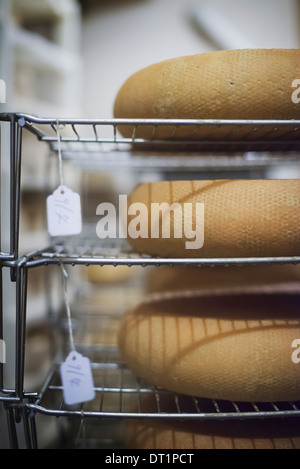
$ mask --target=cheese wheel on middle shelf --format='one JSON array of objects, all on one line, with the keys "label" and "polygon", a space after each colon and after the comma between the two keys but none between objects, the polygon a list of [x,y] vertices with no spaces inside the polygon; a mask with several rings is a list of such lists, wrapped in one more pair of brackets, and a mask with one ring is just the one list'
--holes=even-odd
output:
[{"label": "cheese wheel on middle shelf", "polygon": [[300,229],[299,225],[300,213],[300,180],[239,180],[165,181],[139,184],[128,199],[127,221],[127,240],[134,250],[147,255],[171,258],[204,258],[287,257],[299,255]]}]

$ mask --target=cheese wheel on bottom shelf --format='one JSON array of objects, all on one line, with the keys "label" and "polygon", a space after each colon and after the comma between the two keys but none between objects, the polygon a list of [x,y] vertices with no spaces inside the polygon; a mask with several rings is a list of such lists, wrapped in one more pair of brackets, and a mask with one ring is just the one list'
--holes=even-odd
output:
[{"label": "cheese wheel on bottom shelf", "polygon": [[[126,449],[300,449],[300,421],[299,417],[287,418],[235,418],[220,419],[212,417],[212,406],[210,401],[197,399],[197,407],[200,418],[181,419],[177,409],[186,414],[195,413],[196,408],[194,400],[181,395],[176,395],[176,400],[167,393],[159,393],[159,410],[165,416],[151,418],[151,414],[158,414],[157,399],[153,394],[140,399],[138,411],[149,414],[150,418],[144,419],[130,419],[126,420],[124,436],[124,445]],[[167,418],[166,414],[178,415],[178,418]],[[208,415],[203,419],[204,414]]]},{"label": "cheese wheel on bottom shelf", "polygon": [[121,320],[118,336],[118,343],[122,357],[134,374],[148,382],[165,389],[179,393],[204,398],[254,402],[291,401],[300,399],[300,378],[299,367],[292,359],[292,343],[300,336],[299,295],[273,294],[229,295],[211,296],[195,292],[177,293],[151,295],[141,303],[126,313]]},{"label": "cheese wheel on bottom shelf", "polygon": [[[249,420],[235,421],[191,421],[179,422],[163,419],[154,421],[149,419],[127,421],[125,436],[125,449],[132,449],[236,449],[300,449],[300,442],[299,419],[291,419]],[[188,460],[183,458],[183,462]]]}]

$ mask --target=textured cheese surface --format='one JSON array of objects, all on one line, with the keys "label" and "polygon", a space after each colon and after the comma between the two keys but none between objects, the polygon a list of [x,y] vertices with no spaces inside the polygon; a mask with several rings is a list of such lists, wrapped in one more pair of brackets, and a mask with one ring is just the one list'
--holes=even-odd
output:
[{"label": "textured cheese surface", "polygon": [[[240,50],[219,51],[175,58],[151,65],[135,73],[123,84],[116,97],[114,105],[114,117],[119,118],[193,119],[300,119],[300,105],[292,102],[292,84],[300,75],[300,49],[246,49]],[[150,138],[153,129],[147,128],[137,130],[136,137]],[[158,136],[165,139],[170,134],[170,129],[164,129]],[[131,129],[119,127],[124,136],[130,136]]]},{"label": "textured cheese surface", "polygon": [[162,295],[146,300],[125,314],[121,321],[118,339],[120,350],[124,360],[136,375],[159,387],[183,394],[206,398],[258,402],[300,400],[300,376],[298,367],[292,360],[292,342],[300,335],[300,323],[298,307],[300,296],[272,295],[238,295],[215,297],[193,293],[184,295]]},{"label": "textured cheese surface", "polygon": [[255,450],[260,449],[300,449],[300,442],[299,419],[294,418],[292,419],[267,419],[236,421],[232,420],[228,421],[219,421],[215,422],[209,421],[202,422],[200,421],[172,422],[164,420],[139,420],[133,419],[127,422],[125,436],[126,449],[238,449],[251,449]]},{"label": "textured cheese surface", "polygon": [[[125,433],[125,448],[130,449],[300,449],[300,418],[285,419],[275,418],[270,419],[220,420],[205,420],[171,421],[163,418],[159,419],[131,419],[126,422]],[[177,401],[168,395],[160,393],[159,406],[161,413],[178,413],[178,408],[185,413],[195,412],[195,403],[191,399],[181,395]],[[157,403],[154,396],[148,396],[140,399],[139,406],[140,412],[157,413]],[[213,409],[210,401],[199,399],[197,403],[201,412],[211,413]]]},{"label": "textured cheese surface", "polygon": [[[168,181],[140,184],[132,193],[128,201],[129,206],[136,202],[145,204],[148,208],[144,215],[148,217],[148,237],[144,238],[139,237],[135,239],[131,236],[127,238],[133,249],[153,256],[191,258],[261,257],[270,256],[299,256],[300,236],[300,180],[224,180],[208,181]],[[189,239],[184,236],[184,229],[181,238],[175,238],[175,228],[179,218],[170,212],[171,227],[169,238],[154,238],[151,234],[151,216],[155,219],[152,210],[152,203],[167,203],[170,207],[175,201],[181,205],[178,209],[183,215],[183,222],[199,231],[200,227],[196,225],[195,213],[194,209],[190,219],[187,213],[184,217],[184,203],[192,203],[195,209],[195,203],[204,203],[204,245],[199,249],[186,249],[186,243]],[[136,216],[128,216],[128,226]],[[159,220],[159,226],[161,231],[163,221]]]},{"label": "textured cheese surface", "polygon": [[213,291],[221,288],[229,291],[233,288],[241,288],[242,290],[255,288],[272,289],[276,292],[277,288],[283,288],[286,292],[292,287],[300,291],[300,265],[294,265],[284,264],[282,265],[267,265],[233,266],[215,266],[212,269],[210,266],[194,267],[195,266],[181,267],[175,266],[171,268],[162,266],[158,268],[151,269],[147,277],[147,290],[149,293],[160,292],[207,289]]}]

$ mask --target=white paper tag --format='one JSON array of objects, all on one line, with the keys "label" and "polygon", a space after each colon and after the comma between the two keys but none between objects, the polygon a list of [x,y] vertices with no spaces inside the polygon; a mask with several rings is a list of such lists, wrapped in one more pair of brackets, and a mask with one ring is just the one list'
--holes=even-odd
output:
[{"label": "white paper tag", "polygon": [[72,351],[61,365],[60,369],[62,382],[64,399],[67,405],[76,404],[89,401],[95,398],[95,394],[92,374],[90,360],[77,352]]},{"label": "white paper tag", "polygon": [[82,229],[81,203],[79,194],[74,192],[65,186],[59,186],[53,193],[47,197],[47,211],[48,231],[51,236],[64,236],[80,234]]}]

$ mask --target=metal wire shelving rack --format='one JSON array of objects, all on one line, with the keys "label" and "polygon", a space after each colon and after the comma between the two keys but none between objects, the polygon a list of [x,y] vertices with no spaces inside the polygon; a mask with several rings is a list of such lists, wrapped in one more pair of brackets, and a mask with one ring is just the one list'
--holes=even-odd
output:
[{"label": "metal wire shelving rack", "polygon": [[[261,170],[280,165],[298,165],[300,161],[300,121],[256,121],[188,120],[114,119],[102,120],[41,118],[22,113],[0,115],[1,126],[8,126],[10,139],[10,180],[9,199],[10,205],[9,250],[0,253],[1,269],[10,269],[11,279],[16,285],[16,375],[14,389],[6,389],[3,376],[3,364],[0,365],[1,389],[0,399],[3,403],[7,413],[11,447],[18,446],[15,424],[23,421],[27,447],[38,447],[35,423],[36,414],[83,419],[161,418],[178,419],[232,419],[294,417],[300,416],[300,403],[242,403],[188,398],[187,412],[183,398],[145,383],[133,376],[121,359],[115,346],[83,348],[86,354],[90,354],[95,381],[96,402],[73,408],[64,405],[58,373],[60,357],[55,360],[42,389],[33,392],[24,390],[24,366],[28,272],[32,269],[53,264],[72,266],[109,265],[146,266],[205,265],[232,265],[300,263],[300,256],[285,258],[183,259],[153,258],[133,252],[124,240],[104,241],[100,243],[88,222],[81,236],[70,239],[50,239],[48,247],[20,255],[19,248],[19,231],[22,155],[22,135],[24,131],[32,133],[41,142],[48,145],[50,152],[56,154],[58,148],[56,125],[61,127],[61,148],[63,159],[82,169],[111,170],[115,168],[137,172],[156,171],[178,173],[192,171],[199,174],[203,172]],[[155,411],[149,413],[142,409],[142,396],[152,396],[156,404]],[[173,412],[164,411],[161,397],[167,394],[174,405]],[[128,126],[132,132],[130,138],[121,137],[119,126]],[[139,138],[139,130],[145,126],[151,130],[149,139]],[[163,139],[157,137],[162,126],[167,132],[167,137]],[[1,339],[4,335],[3,316],[1,312]],[[185,139],[177,138],[183,128],[185,132]]]}]

